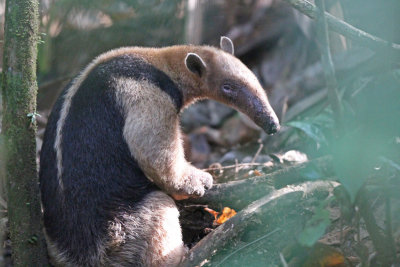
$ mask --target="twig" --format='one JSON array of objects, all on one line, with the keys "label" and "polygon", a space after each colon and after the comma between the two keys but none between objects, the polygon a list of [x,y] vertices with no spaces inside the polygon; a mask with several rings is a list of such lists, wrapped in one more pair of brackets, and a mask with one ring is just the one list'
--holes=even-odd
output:
[{"label": "twig", "polygon": [[184,205],[184,208],[208,208],[208,205],[200,204],[192,204],[188,205]]},{"label": "twig", "polygon": [[253,163],[251,164],[255,163],[255,161],[259,155],[264,145],[261,143],[260,144],[260,145],[258,149],[251,162],[249,163]]},{"label": "twig", "polygon": [[219,167],[213,167],[202,169],[204,171],[209,171],[218,170],[227,169],[238,168],[240,169],[244,167],[257,166],[261,166],[266,164],[263,163],[237,163],[239,164],[223,166]]},{"label": "twig", "polygon": [[279,254],[281,262],[284,267],[288,267],[288,265],[282,253],[280,252]]},{"label": "twig", "polygon": [[315,2],[318,8],[317,11],[317,16],[316,20],[317,24],[317,39],[320,41],[321,59],[325,77],[327,83],[328,91],[328,98],[334,113],[334,117],[336,125],[336,129],[341,129],[342,124],[341,121],[342,116],[340,100],[339,99],[337,89],[337,81],[335,75],[335,70],[332,59],[330,49],[330,45],[327,25],[326,18],[324,15],[325,11],[325,0],[316,0]]},{"label": "twig", "polygon": [[235,158],[235,181],[237,179],[239,170],[238,165],[238,160],[239,159]]},{"label": "twig", "polygon": [[7,209],[7,203],[0,195],[0,204],[3,208]]},{"label": "twig", "polygon": [[[388,48],[394,52],[399,53],[400,51],[400,45],[398,44],[392,43],[380,38],[363,31],[337,18],[326,12],[325,11],[325,16],[328,25],[330,29],[350,39],[357,42],[361,45],[368,47],[374,50],[387,49]],[[309,2],[305,0],[283,0],[295,8],[302,13],[313,19],[315,19],[317,15],[317,9],[314,5]]]},{"label": "twig", "polygon": [[318,173],[321,177],[321,179],[330,179],[333,175],[333,171],[331,165],[331,157],[326,156],[307,162],[288,167],[262,176],[258,176],[241,180],[219,184],[215,184],[209,191],[208,189],[203,197],[187,200],[185,201],[189,203],[207,204],[211,207],[218,207],[219,205],[223,205],[231,207],[235,209],[241,209],[245,207],[251,202],[264,196],[271,192],[277,188],[281,188],[287,185],[302,182],[307,180],[307,173]]},{"label": "twig", "polygon": [[400,171],[400,165],[393,161],[383,156],[379,156],[379,159],[383,162],[387,164],[391,167],[397,170],[398,171]]},{"label": "twig", "polygon": [[239,170],[238,167],[239,163],[238,165],[238,161],[236,157],[235,160],[235,174],[237,174]]}]

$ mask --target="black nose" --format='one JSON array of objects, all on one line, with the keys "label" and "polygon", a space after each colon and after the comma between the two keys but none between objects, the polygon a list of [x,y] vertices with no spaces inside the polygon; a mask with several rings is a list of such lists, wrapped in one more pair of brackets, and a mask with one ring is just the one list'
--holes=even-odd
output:
[{"label": "black nose", "polygon": [[268,125],[267,134],[273,134],[279,131],[280,127],[280,124],[275,122],[274,122],[272,123],[271,123]]},{"label": "black nose", "polygon": [[272,123],[271,127],[270,125],[270,130],[269,134],[273,134],[279,131],[280,129],[280,124],[278,123]]}]

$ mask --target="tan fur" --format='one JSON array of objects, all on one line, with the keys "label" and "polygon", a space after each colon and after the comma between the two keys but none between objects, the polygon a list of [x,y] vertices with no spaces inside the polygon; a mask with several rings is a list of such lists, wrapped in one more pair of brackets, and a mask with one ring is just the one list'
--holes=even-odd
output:
[{"label": "tan fur", "polygon": [[202,184],[204,180],[210,182],[212,178],[209,174],[195,168],[185,161],[178,116],[176,109],[172,101],[168,95],[152,84],[146,81],[138,81],[130,79],[123,79],[121,78],[115,81],[117,90],[117,99],[123,107],[126,115],[123,135],[133,156],[137,161],[147,177],[169,193],[184,193],[202,195],[204,191]]},{"label": "tan fur", "polygon": [[[152,267],[177,266],[186,252],[182,239],[181,231],[178,218],[179,214],[174,202],[171,198],[161,191],[154,191],[138,204],[138,209],[130,214],[125,213],[117,217],[116,221],[111,223],[109,229],[110,239],[107,256],[105,259],[105,266],[147,266]],[[144,262],[139,262],[140,258]]]}]

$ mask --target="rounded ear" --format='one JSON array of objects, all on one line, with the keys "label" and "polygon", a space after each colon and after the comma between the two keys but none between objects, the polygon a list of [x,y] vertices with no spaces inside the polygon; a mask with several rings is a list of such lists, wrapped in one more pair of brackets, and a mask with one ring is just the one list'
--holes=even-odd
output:
[{"label": "rounded ear", "polygon": [[220,46],[222,50],[233,55],[234,53],[234,46],[232,40],[230,38],[223,36],[221,36],[220,42]]},{"label": "rounded ear", "polygon": [[192,72],[196,74],[200,77],[203,75],[206,69],[206,65],[205,63],[200,56],[194,53],[188,53],[185,59],[185,64],[188,69]]}]

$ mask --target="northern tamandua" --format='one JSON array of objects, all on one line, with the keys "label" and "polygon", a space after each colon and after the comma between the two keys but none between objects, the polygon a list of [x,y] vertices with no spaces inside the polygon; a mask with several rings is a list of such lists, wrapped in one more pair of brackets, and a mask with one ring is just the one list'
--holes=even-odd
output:
[{"label": "northern tamandua", "polygon": [[207,98],[222,102],[243,112],[268,133],[275,133],[279,127],[279,122],[268,101],[266,94],[255,76],[240,60],[233,56],[233,44],[229,38],[221,37],[221,49],[205,46],[175,46],[163,48],[150,48],[130,47],[113,50],[99,56],[86,67],[65,89],[56,103],[49,119],[42,146],[40,165],[40,184],[46,236],[50,254],[60,266],[176,266],[185,254],[178,217],[179,213],[171,196],[201,196],[213,183],[211,175],[192,166],[184,157],[179,121],[179,115],[183,109],[197,100]]}]

